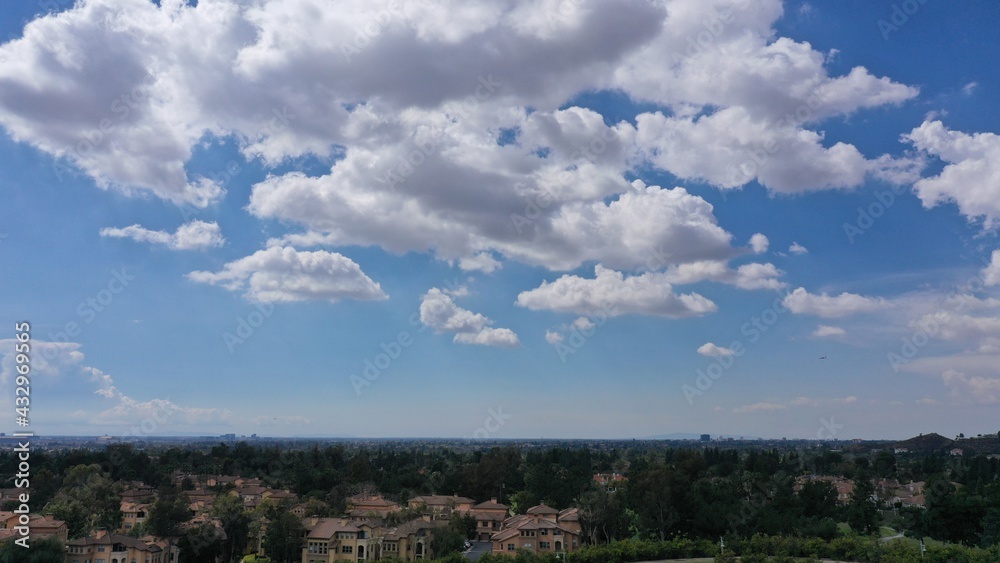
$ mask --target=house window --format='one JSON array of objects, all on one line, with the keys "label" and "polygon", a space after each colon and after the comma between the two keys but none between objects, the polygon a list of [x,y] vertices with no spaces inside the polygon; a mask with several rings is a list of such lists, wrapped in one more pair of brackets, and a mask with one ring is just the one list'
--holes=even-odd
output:
[{"label": "house window", "polygon": [[550,549],[551,545],[550,542],[543,541],[539,541],[539,548],[542,549]]},{"label": "house window", "polygon": [[353,551],[353,546],[349,546],[345,545],[346,546],[342,546],[342,553],[352,553]]},{"label": "house window", "polygon": [[540,535],[545,536],[549,535],[548,534],[548,529],[543,529],[541,530],[540,531]]},{"label": "house window", "polygon": [[507,545],[507,550],[510,551],[515,551],[515,544],[511,543],[510,543],[508,544]]}]

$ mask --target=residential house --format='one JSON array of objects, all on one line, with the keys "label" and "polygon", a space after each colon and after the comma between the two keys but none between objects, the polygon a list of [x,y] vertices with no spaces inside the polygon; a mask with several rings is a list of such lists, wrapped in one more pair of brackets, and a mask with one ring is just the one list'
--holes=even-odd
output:
[{"label": "residential house", "polygon": [[380,495],[357,495],[348,499],[348,514],[354,519],[365,519],[373,517],[384,517],[390,513],[399,511],[402,508],[396,503],[385,499]]},{"label": "residential house", "polygon": [[500,530],[503,522],[509,515],[509,506],[497,502],[495,497],[487,501],[482,502],[473,506],[469,511],[461,513],[464,515],[471,515],[476,519],[477,525],[476,527],[477,539],[481,541],[488,541],[492,535]]},{"label": "residential house", "polygon": [[243,478],[237,476],[221,475],[216,476],[211,476],[206,479],[205,482],[208,487],[221,487],[229,485],[236,487],[241,486],[245,482]]},{"label": "residential house", "polygon": [[100,530],[87,537],[70,540],[67,545],[66,563],[168,563],[164,557],[164,549],[158,545],[124,535],[110,534],[106,531]]},{"label": "residential house", "polygon": [[264,494],[267,489],[261,486],[241,486],[234,489],[232,494],[234,494],[240,497],[245,505],[255,506],[258,502],[264,498]]},{"label": "residential house", "polygon": [[442,495],[431,495],[415,496],[409,500],[409,507],[415,509],[426,508],[433,519],[450,519],[452,511],[456,511],[460,513],[465,513],[471,510],[476,501],[466,497],[461,497],[456,494],[452,496]]},{"label": "residential house", "polygon": [[[56,519],[51,515],[28,514],[28,521],[27,525],[30,531],[29,538],[56,537],[64,542],[68,539],[68,528],[64,521]],[[8,511],[1,511],[0,516],[0,542],[13,537],[20,537],[15,528],[21,526],[21,515]]]},{"label": "residential house", "polygon": [[924,488],[925,482],[919,481],[897,486],[891,502],[893,506],[906,507],[912,507],[925,508],[925,503]]},{"label": "residential house", "polygon": [[854,489],[854,484],[852,480],[842,478],[833,476],[813,475],[801,476],[797,479],[793,489],[796,493],[800,491],[803,484],[809,481],[824,481],[830,483],[835,489],[837,493],[837,500],[838,504],[848,504]]},{"label": "residential house", "polygon": [[377,555],[379,559],[389,559],[394,558],[406,561],[413,561],[434,558],[431,545],[433,530],[438,527],[448,526],[447,520],[439,519],[435,520],[428,514],[381,533]]},{"label": "residential house", "polygon": [[284,501],[288,501],[295,502],[298,497],[289,490],[285,490],[265,489],[262,494],[262,499],[269,499],[278,504]]},{"label": "residential house", "polygon": [[123,517],[123,522],[120,529],[121,533],[126,533],[131,530],[136,526],[145,522],[149,513],[149,505],[136,503],[122,500],[120,507]]},{"label": "residential house", "polygon": [[610,493],[616,492],[619,485],[627,481],[626,477],[620,473],[614,472],[610,473],[597,473],[592,476],[595,484],[603,488]]},{"label": "residential house", "polygon": [[337,561],[349,561],[374,559],[370,552],[371,527],[362,525],[345,518],[321,518],[311,517],[305,519],[303,524],[306,530],[305,540],[302,551],[302,563],[331,563]]},{"label": "residential house", "polygon": [[121,496],[123,501],[138,504],[151,502],[155,494],[155,490],[151,487],[140,482],[131,482],[127,488],[123,491]]},{"label": "residential house", "polygon": [[576,511],[562,511],[542,504],[528,509],[526,514],[514,516],[504,521],[501,531],[494,534],[491,538],[494,554],[512,554],[521,548],[537,554],[571,552],[577,550],[580,546],[579,517]]}]

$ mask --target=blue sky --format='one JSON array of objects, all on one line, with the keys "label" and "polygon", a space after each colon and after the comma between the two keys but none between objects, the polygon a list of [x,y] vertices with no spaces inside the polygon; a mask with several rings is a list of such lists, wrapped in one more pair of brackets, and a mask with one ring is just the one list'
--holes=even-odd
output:
[{"label": "blue sky", "polygon": [[34,344],[31,430],[51,434],[157,435],[226,433],[294,436],[623,438],[686,432],[796,438],[903,438],[922,433],[995,432],[1000,401],[1000,110],[996,107],[999,8],[991,2],[842,2],[832,3],[723,0],[495,2],[163,2],[101,1],[5,5],[0,23],[0,313],[8,332],[0,335],[0,388],[13,406],[14,322],[29,320]]}]

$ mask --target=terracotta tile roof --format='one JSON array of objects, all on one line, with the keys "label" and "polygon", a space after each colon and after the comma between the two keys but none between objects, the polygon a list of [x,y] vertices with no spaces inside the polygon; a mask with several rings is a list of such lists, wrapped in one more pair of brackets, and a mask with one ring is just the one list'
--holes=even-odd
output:
[{"label": "terracotta tile roof", "polygon": [[511,538],[516,537],[520,535],[520,531],[517,529],[510,528],[493,534],[491,537],[491,541],[497,542],[498,541],[504,541]]},{"label": "terracotta tile roof", "polygon": [[396,503],[389,501],[378,495],[373,496],[358,495],[350,498],[348,500],[352,505],[359,506],[359,505],[377,507],[399,507]]},{"label": "terracotta tile roof", "polygon": [[474,510],[508,510],[509,506],[499,503],[494,499],[489,500],[491,501],[485,501],[478,504],[473,507]]},{"label": "terracotta tile roof", "polygon": [[526,512],[527,514],[536,515],[559,515],[559,510],[548,506],[543,503],[530,508]]},{"label": "terracotta tile roof", "polygon": [[429,530],[434,528],[448,525],[447,521],[440,520],[430,521],[426,521],[421,518],[416,518],[386,532],[384,539],[391,541],[395,541],[413,534],[419,535],[420,530]]},{"label": "terracotta tile roof", "polygon": [[312,539],[332,539],[339,532],[359,532],[360,528],[353,522],[349,520],[338,518],[321,518],[313,525],[308,519],[305,523],[308,531],[307,538]]},{"label": "terracotta tile roof", "polygon": [[71,540],[67,542],[67,546],[81,547],[85,547],[93,545],[114,545],[119,544],[129,548],[136,549],[153,553],[161,551],[160,547],[154,545],[150,545],[138,539],[123,535],[115,534],[105,534],[100,537],[92,536]]},{"label": "terracotta tile roof", "polygon": [[479,512],[474,510],[468,513],[478,520],[493,520],[502,521],[507,518],[505,515],[494,512]]},{"label": "terracotta tile roof", "polygon": [[410,503],[422,503],[428,506],[450,506],[460,504],[472,504],[476,502],[474,500],[466,497],[462,497],[455,495],[451,496],[443,495],[426,495],[422,496],[417,496],[410,499]]},{"label": "terracotta tile roof", "polygon": [[579,521],[579,508],[569,508],[559,512],[557,520],[561,522],[564,521]]}]

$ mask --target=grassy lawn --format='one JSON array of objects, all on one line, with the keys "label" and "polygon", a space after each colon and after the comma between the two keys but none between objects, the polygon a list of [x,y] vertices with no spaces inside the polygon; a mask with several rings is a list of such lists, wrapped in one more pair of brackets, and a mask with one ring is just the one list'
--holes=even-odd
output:
[{"label": "grassy lawn", "polygon": [[[916,538],[904,537],[891,540],[889,542],[904,542],[911,546],[919,548],[920,540]],[[924,543],[928,548],[933,547],[942,547],[947,543],[929,538],[924,538]]]},{"label": "grassy lawn", "polygon": [[880,526],[880,537],[889,537],[893,536],[898,535],[899,532],[892,528],[887,526]]}]

